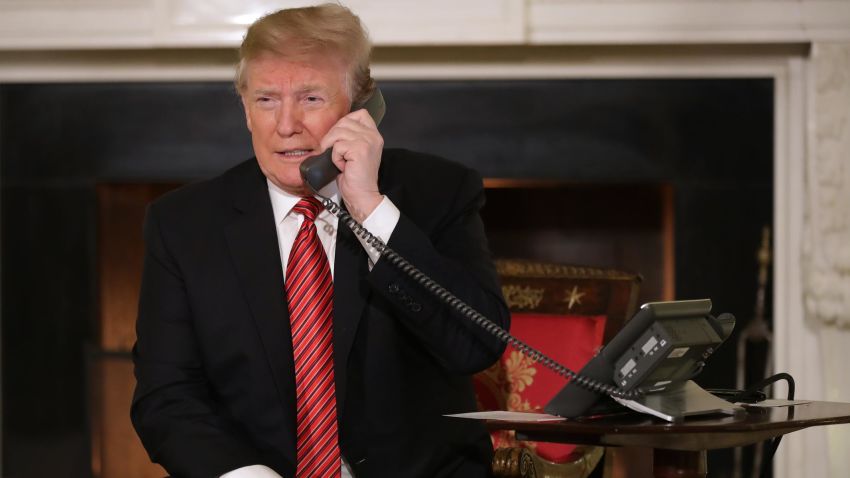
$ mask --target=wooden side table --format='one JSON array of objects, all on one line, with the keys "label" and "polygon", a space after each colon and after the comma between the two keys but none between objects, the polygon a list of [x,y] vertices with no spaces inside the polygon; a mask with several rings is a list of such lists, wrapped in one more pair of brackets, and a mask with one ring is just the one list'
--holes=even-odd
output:
[{"label": "wooden side table", "polygon": [[690,418],[679,424],[668,423],[650,416],[628,413],[551,422],[510,422],[488,419],[487,424],[490,429],[502,429],[515,430],[518,438],[525,440],[570,443],[616,447],[644,447],[653,449],[653,476],[658,478],[677,477],[707,477],[706,450],[749,445],[809,427],[850,423],[850,403],[813,401],[803,404],[786,407],[749,407],[746,413],[740,416],[711,416]]}]

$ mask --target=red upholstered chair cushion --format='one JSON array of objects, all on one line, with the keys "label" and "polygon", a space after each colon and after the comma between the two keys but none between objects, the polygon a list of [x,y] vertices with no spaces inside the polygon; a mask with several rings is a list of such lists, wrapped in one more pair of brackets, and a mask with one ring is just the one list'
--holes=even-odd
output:
[{"label": "red upholstered chair cushion", "polygon": [[[474,382],[480,410],[499,410],[543,412],[543,406],[569,381],[548,368],[531,360],[510,345],[499,361],[487,370],[476,375]],[[527,313],[512,313],[511,333],[522,341],[543,352],[568,368],[578,371],[596,352],[602,344],[606,318],[601,316],[559,315]],[[496,431],[491,434],[495,448],[510,446],[525,446],[533,449],[538,456],[554,462],[561,463],[568,461],[575,446],[550,443],[518,442],[510,431]]]}]

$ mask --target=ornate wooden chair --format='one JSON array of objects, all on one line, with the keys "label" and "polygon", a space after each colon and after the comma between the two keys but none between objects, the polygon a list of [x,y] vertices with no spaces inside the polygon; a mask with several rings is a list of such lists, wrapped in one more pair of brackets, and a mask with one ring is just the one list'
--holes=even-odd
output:
[{"label": "ornate wooden chair", "polygon": [[[497,260],[496,264],[505,298],[512,314],[511,332],[530,345],[539,349],[570,368],[578,370],[616,333],[636,309],[641,276],[623,271],[518,260]],[[498,363],[475,376],[475,386],[480,408],[484,410],[542,411],[543,406],[567,381],[548,369],[533,362],[509,346]],[[519,442],[509,431],[495,431],[491,434],[496,451],[492,470],[497,477],[587,477],[596,466],[603,454],[603,448],[543,443]]]}]

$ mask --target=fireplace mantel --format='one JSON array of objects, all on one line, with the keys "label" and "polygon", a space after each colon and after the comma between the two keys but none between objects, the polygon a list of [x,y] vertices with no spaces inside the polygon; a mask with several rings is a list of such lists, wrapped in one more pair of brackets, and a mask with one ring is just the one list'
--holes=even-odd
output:
[{"label": "fireplace mantel", "polygon": [[[477,0],[388,1],[349,0],[346,4],[363,18],[376,45],[523,45],[546,44],[644,44],[788,42],[827,41],[846,38],[850,17],[850,3],[839,0],[744,0],[722,1],[688,0]],[[278,8],[303,5],[316,2],[256,0],[233,2],[225,0],[96,0],[59,2],[55,0],[6,0],[0,3],[0,49],[11,50],[166,48],[233,48],[240,42],[245,26],[264,13]]]}]

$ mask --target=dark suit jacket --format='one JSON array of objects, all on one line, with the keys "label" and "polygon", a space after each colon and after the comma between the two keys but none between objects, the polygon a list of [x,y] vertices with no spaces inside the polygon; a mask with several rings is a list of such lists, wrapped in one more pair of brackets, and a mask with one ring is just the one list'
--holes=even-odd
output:
[{"label": "dark suit jacket", "polygon": [[[295,474],[295,404],[291,336],[274,220],[265,178],[252,158],[210,181],[187,186],[158,200],[149,207],[145,227],[146,250],[134,355],[137,384],[131,412],[133,423],[152,459],[176,476],[211,477],[250,464],[265,464],[287,478]],[[492,450],[486,430],[474,421],[442,417],[446,414],[476,410],[470,375],[494,363],[504,348],[499,342],[434,299],[429,293],[382,258],[369,272],[365,251],[350,231],[340,223],[337,239],[334,285],[334,357],[341,448],[357,477],[486,477]],[[429,156],[389,148],[383,155],[378,186],[403,213],[388,245],[497,324],[507,328],[510,317],[501,297],[478,211],[483,204],[482,180],[470,169]]]}]

